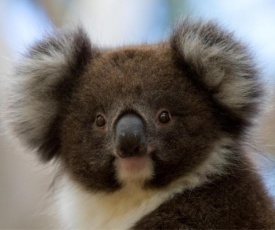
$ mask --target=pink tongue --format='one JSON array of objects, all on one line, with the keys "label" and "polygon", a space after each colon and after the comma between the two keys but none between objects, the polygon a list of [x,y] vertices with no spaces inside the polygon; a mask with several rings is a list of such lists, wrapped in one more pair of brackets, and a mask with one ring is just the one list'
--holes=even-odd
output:
[{"label": "pink tongue", "polygon": [[119,158],[119,163],[121,168],[128,171],[138,171],[143,169],[148,161],[149,160],[148,157],[144,156],[142,157],[133,157],[123,158]]}]

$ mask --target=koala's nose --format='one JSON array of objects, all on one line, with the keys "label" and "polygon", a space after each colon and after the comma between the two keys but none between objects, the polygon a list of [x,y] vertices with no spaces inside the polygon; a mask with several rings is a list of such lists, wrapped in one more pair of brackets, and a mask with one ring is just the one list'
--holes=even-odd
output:
[{"label": "koala's nose", "polygon": [[139,116],[132,114],[127,114],[123,116],[118,120],[118,121],[115,128],[116,148],[117,154],[121,157],[126,157],[141,156],[145,154],[146,154],[146,145],[145,130],[143,122]]}]

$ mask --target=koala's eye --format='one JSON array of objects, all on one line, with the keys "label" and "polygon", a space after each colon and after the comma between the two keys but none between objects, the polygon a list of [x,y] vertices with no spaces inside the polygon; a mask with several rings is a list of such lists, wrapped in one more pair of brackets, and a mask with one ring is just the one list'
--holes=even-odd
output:
[{"label": "koala's eye", "polygon": [[97,115],[96,120],[96,125],[99,127],[103,127],[106,123],[106,122],[105,118],[101,115]]},{"label": "koala's eye", "polygon": [[160,121],[158,122],[164,123],[164,124],[169,122],[171,119],[171,117],[168,111],[162,111],[159,115],[158,120]]}]

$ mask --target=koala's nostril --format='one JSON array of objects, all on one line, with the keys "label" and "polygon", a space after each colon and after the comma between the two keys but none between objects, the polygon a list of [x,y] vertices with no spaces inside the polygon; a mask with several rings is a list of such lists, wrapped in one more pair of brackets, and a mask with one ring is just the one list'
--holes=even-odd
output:
[{"label": "koala's nostril", "polygon": [[140,152],[141,154],[140,150],[140,147],[131,148],[127,148],[121,147],[117,152],[120,157],[125,157],[136,156],[141,155]]},{"label": "koala's nostril", "polygon": [[135,154],[138,154],[140,151],[140,147],[135,147],[133,150],[134,155]]},{"label": "koala's nostril", "polygon": [[127,114],[120,118],[116,126],[116,146],[117,154],[121,157],[127,157],[143,155],[146,153],[145,135],[144,126],[142,120],[138,116],[131,114]]},{"label": "koala's nostril", "polygon": [[146,154],[146,148],[143,146],[136,146],[138,147],[131,148],[127,148],[121,147],[117,149],[117,153],[120,157],[124,158],[125,157],[137,156],[141,156]]}]

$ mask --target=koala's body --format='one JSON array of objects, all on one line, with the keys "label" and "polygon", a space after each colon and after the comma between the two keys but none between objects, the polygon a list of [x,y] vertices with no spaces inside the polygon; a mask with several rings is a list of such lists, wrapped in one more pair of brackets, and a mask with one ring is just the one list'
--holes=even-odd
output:
[{"label": "koala's body", "polygon": [[243,144],[248,138],[248,130],[257,118],[263,96],[261,80],[254,63],[245,47],[230,34],[211,22],[191,22],[186,20],[175,31],[169,41],[153,45],[147,45],[124,47],[112,50],[101,50],[94,47],[81,28],[70,31],[58,31],[32,47],[16,68],[16,83],[11,95],[7,121],[15,134],[31,147],[35,147],[44,161],[57,160],[62,173],[58,203],[63,223],[67,227],[74,229],[254,229],[275,229],[274,203],[268,195],[260,179],[243,148]]}]

